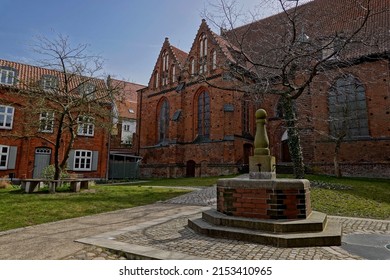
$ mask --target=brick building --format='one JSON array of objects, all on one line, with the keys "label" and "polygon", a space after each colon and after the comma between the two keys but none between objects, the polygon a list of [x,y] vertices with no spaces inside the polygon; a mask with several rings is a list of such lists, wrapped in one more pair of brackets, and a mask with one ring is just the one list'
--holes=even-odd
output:
[{"label": "brick building", "polygon": [[[242,63],[240,67],[256,71],[255,56],[269,61],[278,60],[278,44],[284,39],[282,26],[287,21],[283,13],[231,30],[222,30],[220,35],[213,32],[203,19],[189,53],[178,49],[165,39],[147,87],[139,91],[138,102],[137,150],[142,159],[141,175],[147,177],[205,176],[237,173],[248,161],[253,149],[254,123],[254,111],[261,107],[268,111],[268,129],[271,148],[278,165],[288,164],[291,160],[287,144],[288,136],[278,95],[266,95],[257,99],[241,90],[233,90],[238,76],[232,76],[227,65],[239,64],[237,56],[245,48],[253,63]],[[297,14],[302,17],[296,38],[298,43],[316,42],[325,46],[317,56],[323,57],[333,53],[314,78],[310,85],[299,98],[295,108],[298,118],[298,123],[305,164],[318,172],[333,173],[335,138],[341,128],[345,128],[339,154],[342,172],[349,175],[390,177],[390,70],[389,57],[390,43],[388,31],[390,19],[389,4],[387,0],[371,0],[369,8],[371,12],[364,27],[344,52],[336,52],[346,35],[357,23],[365,19],[363,10],[352,0],[333,1],[329,0],[315,0],[298,7]],[[344,108],[348,108],[348,118],[344,118]],[[277,81],[276,77],[267,77],[272,81]]]},{"label": "brick building", "polygon": [[[61,110],[57,110],[60,102],[38,103],[42,102],[38,94],[52,92],[58,102],[65,97],[57,90],[63,83],[63,74],[57,71],[5,60],[0,60],[0,178],[8,177],[12,179],[35,178],[41,177],[43,169],[54,162],[54,156],[55,136],[58,131],[58,120]],[[111,105],[107,100],[100,100],[101,106],[96,106],[99,110],[103,110],[105,114],[93,115],[93,106],[72,107],[74,119],[77,123],[77,135],[70,151],[67,168],[68,172],[78,174],[88,178],[103,179],[107,177],[107,167],[109,143],[109,131],[100,124],[112,122],[110,118],[106,117],[110,115]],[[67,85],[73,86],[68,92],[72,97],[74,102],[81,98],[98,98],[107,88],[104,80],[69,75],[68,79],[73,81]],[[70,139],[69,128],[65,126],[63,134],[60,141],[59,158],[63,158],[66,145]],[[97,123],[97,118],[103,118]]]},{"label": "brick building", "polygon": [[198,77],[203,76],[209,81],[220,81],[227,86],[231,82],[229,75],[224,76],[224,70],[218,66],[221,61],[226,61],[229,52],[225,40],[210,30],[207,24],[203,20],[189,54],[171,45],[166,37],[152,75],[148,87],[139,91],[138,99],[139,109],[138,116],[139,124],[137,128],[137,142],[139,154],[142,158],[141,176],[181,177],[186,176],[206,176],[236,173],[243,164],[248,163],[253,147],[254,124],[253,119],[255,105],[241,93],[228,90],[223,90],[208,86],[206,82],[200,82]]},{"label": "brick building", "polygon": [[136,152],[134,144],[134,134],[136,133],[137,119],[137,91],[145,87],[146,86],[114,79],[110,79],[113,88],[120,92],[120,93],[114,105],[114,127],[111,134],[110,141],[109,170],[108,179],[119,179],[134,178],[138,177],[138,162],[140,157],[135,155]]}]

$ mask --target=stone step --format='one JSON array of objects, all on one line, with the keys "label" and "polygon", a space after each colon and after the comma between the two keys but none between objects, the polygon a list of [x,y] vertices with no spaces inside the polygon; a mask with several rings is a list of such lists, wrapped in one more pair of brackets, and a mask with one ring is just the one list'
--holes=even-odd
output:
[{"label": "stone step", "polygon": [[327,215],[321,212],[313,211],[312,212],[307,219],[289,220],[281,220],[259,219],[240,217],[226,215],[214,209],[211,209],[202,213],[202,218],[209,223],[218,226],[222,226],[233,227],[256,230],[273,233],[314,232],[319,232],[323,231],[327,222]]},{"label": "stone step", "polygon": [[257,230],[252,230],[248,229],[214,225],[207,222],[201,218],[197,219],[190,219],[188,222],[188,226],[196,232],[202,234],[215,238],[220,238],[237,240],[250,242],[277,247],[282,247],[286,248],[295,247],[331,246],[341,246],[341,240],[342,230],[340,224],[328,221],[323,231],[319,232],[293,233],[276,233],[264,232]]}]

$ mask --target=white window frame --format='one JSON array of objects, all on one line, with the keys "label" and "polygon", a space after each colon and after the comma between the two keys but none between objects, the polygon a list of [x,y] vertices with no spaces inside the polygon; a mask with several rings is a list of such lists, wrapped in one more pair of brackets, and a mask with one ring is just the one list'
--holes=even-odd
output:
[{"label": "white window frame", "polygon": [[53,133],[54,129],[54,112],[46,111],[40,113],[39,122],[39,130],[40,132],[49,133]]},{"label": "white window frame", "polygon": [[76,171],[91,171],[92,169],[93,152],[90,150],[76,150],[74,151],[74,155],[73,170]]},{"label": "white window frame", "polygon": [[[3,112],[0,111],[0,115],[3,119],[3,123],[0,123],[0,129],[12,129],[13,125],[14,114],[15,110],[14,107],[4,105],[0,105],[0,109],[2,109],[5,111]],[[7,118],[8,120],[10,119],[9,125],[7,125]]]},{"label": "white window frame", "polygon": [[0,146],[0,170],[7,170],[8,168],[8,164],[10,148],[9,146],[1,145]]},{"label": "white window frame", "polygon": [[78,130],[77,134],[80,136],[86,136],[93,137],[94,135],[94,122],[93,124],[94,119],[91,117],[87,116],[79,116],[78,119]]},{"label": "white window frame", "polygon": [[12,85],[15,83],[16,71],[11,69],[1,68],[0,69],[0,84],[11,85]]}]

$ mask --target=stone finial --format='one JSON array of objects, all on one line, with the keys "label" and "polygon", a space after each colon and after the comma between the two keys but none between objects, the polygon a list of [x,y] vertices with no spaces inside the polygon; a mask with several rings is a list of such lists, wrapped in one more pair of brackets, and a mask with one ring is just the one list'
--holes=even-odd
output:
[{"label": "stone finial", "polygon": [[267,136],[266,126],[265,128],[267,114],[265,110],[264,109],[260,109],[255,112],[256,121],[256,132],[254,142],[254,155],[270,155],[269,145],[268,134]]},{"label": "stone finial", "polygon": [[274,170],[275,162],[275,158],[270,155],[269,142],[267,132],[265,127],[267,114],[264,109],[257,110],[255,115],[256,119],[256,132],[254,142],[254,156],[249,157],[249,170],[250,172],[249,177],[252,179],[273,179],[277,177]]}]

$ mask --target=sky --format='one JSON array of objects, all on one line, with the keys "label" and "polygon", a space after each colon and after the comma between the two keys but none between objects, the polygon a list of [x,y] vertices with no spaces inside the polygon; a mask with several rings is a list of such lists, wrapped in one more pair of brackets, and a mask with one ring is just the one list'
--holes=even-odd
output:
[{"label": "sky", "polygon": [[[36,55],[31,47],[37,36],[44,36],[48,38],[54,38],[58,33],[67,36],[73,45],[81,44],[89,44],[88,52],[99,55],[104,59],[104,72],[118,79],[146,85],[148,82],[165,38],[168,37],[171,44],[188,53],[201,23],[203,12],[206,6],[208,11],[213,11],[212,4],[219,0],[65,0],[0,0],[0,58],[8,60],[30,64],[35,64]],[[253,11],[258,7],[260,0],[242,0],[238,2],[242,11]],[[270,8],[277,0],[261,0],[266,2],[267,8],[261,11],[263,17],[275,13],[275,9]],[[215,27],[209,22],[210,27],[218,33]]]}]

